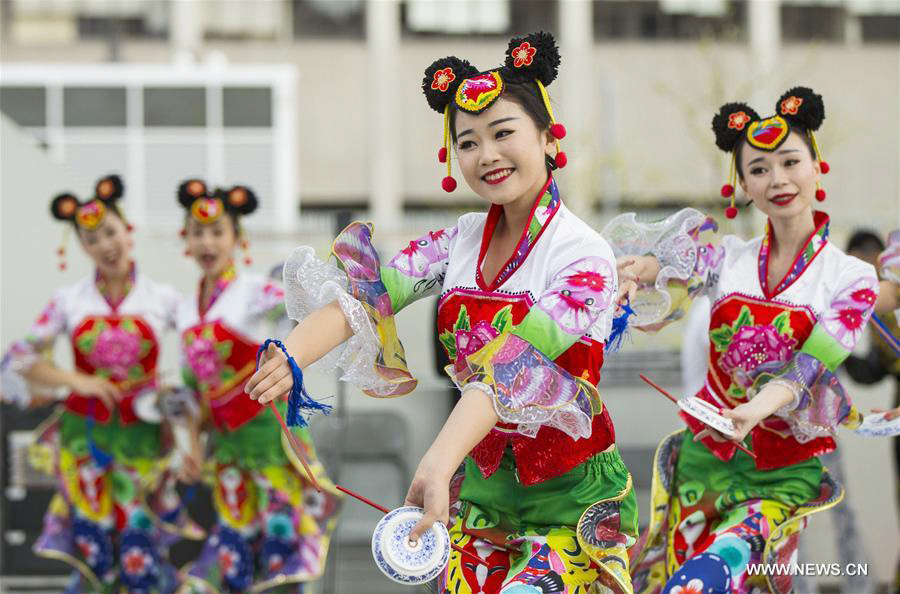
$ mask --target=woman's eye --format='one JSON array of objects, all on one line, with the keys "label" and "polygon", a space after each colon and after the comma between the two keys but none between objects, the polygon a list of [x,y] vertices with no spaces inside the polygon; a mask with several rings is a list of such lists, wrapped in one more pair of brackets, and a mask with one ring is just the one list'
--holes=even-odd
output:
[{"label": "woman's eye", "polygon": [[495,138],[501,138],[510,135],[514,131],[510,130],[501,130],[496,133]]},{"label": "woman's eye", "polygon": [[470,148],[474,147],[474,142],[470,141],[463,141],[463,142],[459,144],[459,149],[462,150],[466,150]]},{"label": "woman's eye", "polygon": [[765,172],[765,168],[761,167],[755,167],[750,170],[751,175],[759,175]]},{"label": "woman's eye", "polygon": [[785,165],[786,167],[790,167],[799,163],[799,159],[789,159],[785,161]]}]

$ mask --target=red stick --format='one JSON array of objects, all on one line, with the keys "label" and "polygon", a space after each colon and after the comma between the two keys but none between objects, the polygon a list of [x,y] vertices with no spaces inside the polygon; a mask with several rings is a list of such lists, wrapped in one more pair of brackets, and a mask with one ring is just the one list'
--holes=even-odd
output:
[{"label": "red stick", "polygon": [[[295,454],[300,460],[310,480],[317,490],[321,492],[321,488],[316,480],[309,466],[301,446],[296,441],[295,437],[286,424],[281,414],[274,405],[274,402],[270,402],[269,407],[275,415]],[[372,507],[385,514],[390,513],[388,509],[351,490],[339,485],[335,485],[336,489]],[[451,543],[452,548],[471,560],[486,566],[488,565],[486,561]]]},{"label": "red stick", "polygon": [[309,466],[308,462],[301,446],[296,441],[295,437],[286,424],[282,416],[272,401],[269,403],[269,407],[275,415],[296,456],[298,457],[306,473],[308,478],[317,491],[321,492],[321,487],[315,477]]},{"label": "red stick", "polygon": [[[669,399],[677,405],[678,400],[664,389],[642,374],[640,374],[640,378]],[[754,452],[745,447],[742,443],[735,440],[729,440],[739,449],[755,459],[757,458]]]}]

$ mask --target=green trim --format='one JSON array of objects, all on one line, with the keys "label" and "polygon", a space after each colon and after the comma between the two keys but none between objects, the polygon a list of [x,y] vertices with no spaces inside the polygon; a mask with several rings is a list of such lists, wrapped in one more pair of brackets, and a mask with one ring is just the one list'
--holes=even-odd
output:
[{"label": "green trim", "polygon": [[385,287],[389,295],[394,315],[415,300],[415,281],[398,270],[389,266],[380,266],[380,272],[381,280]]},{"label": "green trim", "polygon": [[517,326],[510,332],[528,342],[552,360],[554,360],[573,345],[580,339],[580,335],[574,335],[566,332],[543,310],[533,307]]},{"label": "green trim", "polygon": [[[142,459],[155,460],[161,456],[160,437],[160,425],[138,421],[124,426],[115,412],[108,423],[95,422],[92,432],[92,436],[98,447],[113,456],[119,461],[130,461]],[[62,446],[71,451],[78,457],[89,455],[87,436],[87,418],[65,410],[60,417],[60,437]]]},{"label": "green trim", "polygon": [[849,355],[850,353],[826,331],[821,324],[817,324],[813,329],[810,335],[804,343],[800,351],[814,357],[823,363],[829,371],[834,372]]}]

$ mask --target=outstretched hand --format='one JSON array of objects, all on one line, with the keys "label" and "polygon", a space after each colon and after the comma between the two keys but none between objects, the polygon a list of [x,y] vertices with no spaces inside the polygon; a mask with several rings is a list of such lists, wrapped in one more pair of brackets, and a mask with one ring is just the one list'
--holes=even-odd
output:
[{"label": "outstretched hand", "polygon": [[415,525],[409,536],[410,540],[415,542],[437,522],[442,522],[446,524],[449,520],[449,478],[442,477],[425,469],[420,463],[405,498],[404,505],[421,507],[425,510],[423,518]]}]

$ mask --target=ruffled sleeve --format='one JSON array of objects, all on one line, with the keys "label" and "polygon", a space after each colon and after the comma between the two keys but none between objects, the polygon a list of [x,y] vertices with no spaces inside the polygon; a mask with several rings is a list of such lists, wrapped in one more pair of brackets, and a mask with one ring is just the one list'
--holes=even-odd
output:
[{"label": "ruffled sleeve", "polygon": [[553,361],[614,310],[617,282],[611,249],[604,242],[598,246],[581,246],[580,253],[603,254],[582,257],[566,265],[554,275],[534,306],[518,325],[502,332],[480,349],[446,369],[461,391],[477,387],[491,396],[496,413],[502,422],[514,424],[521,435],[534,436],[542,425],[554,427],[577,439],[591,436],[593,415],[601,412],[603,405],[596,387],[586,380],[572,375]]},{"label": "ruffled sleeve", "polygon": [[878,262],[881,273],[883,278],[900,286],[900,229],[891,232],[888,237],[888,244],[885,250],[879,255]]},{"label": "ruffled sleeve", "polygon": [[4,402],[15,403],[24,408],[31,402],[32,397],[28,382],[23,375],[34,363],[51,352],[55,338],[66,330],[62,293],[57,293],[42,312],[25,337],[11,346],[0,363],[0,389]]},{"label": "ruffled sleeve", "polygon": [[284,273],[287,313],[292,320],[300,321],[314,311],[334,301],[338,302],[354,333],[350,339],[327,356],[321,365],[327,368],[340,367],[343,371],[342,379],[353,383],[372,397],[396,397],[412,392],[417,383],[408,369],[403,348],[396,331],[394,314],[414,300],[440,293],[453,239],[457,233],[455,227],[432,232],[412,242],[385,266],[381,265],[379,256],[372,243],[372,226],[361,223],[352,223],[336,238],[332,252],[337,261],[337,267],[318,260],[312,248],[304,246],[295,249],[285,264]]},{"label": "ruffled sleeve", "polygon": [[635,213],[625,213],[616,217],[607,224],[601,234],[610,244],[616,257],[653,255],[658,259],[661,269],[653,286],[641,287],[631,305],[636,314],[633,325],[644,330],[657,330],[670,322],[682,318],[692,299],[716,283],[724,257],[725,248],[702,242],[700,237],[706,232],[716,232],[717,226],[713,219],[692,208],[686,208],[663,220],[647,223],[637,221]]},{"label": "ruffled sleeve", "polygon": [[855,260],[844,267],[839,286],[827,310],[821,314],[809,337],[789,361],[768,363],[759,366],[739,381],[747,387],[748,396],[752,398],[768,383],[775,382],[789,389],[794,395],[793,401],[776,413],[788,422],[796,439],[802,443],[819,437],[832,435],[839,424],[855,429],[862,418],[834,372],[850,354],[863,332],[872,313],[878,290],[877,278],[871,266]]}]

